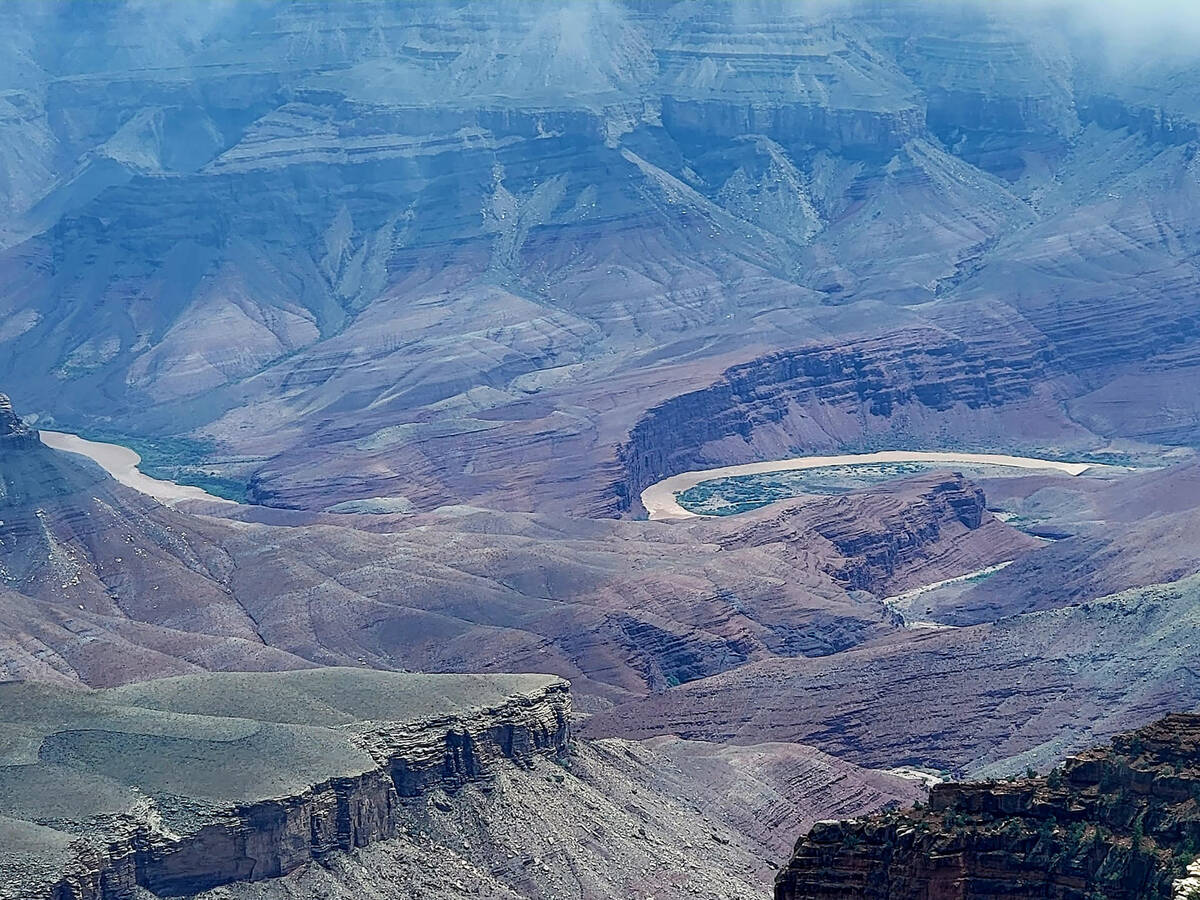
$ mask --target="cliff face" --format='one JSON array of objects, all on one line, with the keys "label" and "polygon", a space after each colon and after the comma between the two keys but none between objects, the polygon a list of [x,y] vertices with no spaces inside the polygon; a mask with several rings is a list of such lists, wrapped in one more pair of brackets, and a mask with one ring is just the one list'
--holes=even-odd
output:
[{"label": "cliff face", "polygon": [[429,676],[326,669],[280,675],[243,673],[161,680],[96,693],[0,685],[0,896],[6,900],[151,900],[174,897],[196,900],[340,900],[484,897],[499,900],[553,900],[561,897],[761,900],[785,847],[777,839],[829,815],[852,815],[925,796],[919,783],[884,772],[865,770],[799,745],[715,746],[666,738],[652,743],[574,740],[562,730],[569,707],[564,683],[541,676]]},{"label": "cliff face", "polygon": [[[31,760],[17,747],[0,760],[0,867],[14,875],[0,897],[64,900],[131,900],[139,886],[160,896],[180,896],[230,882],[277,877],[336,851],[347,851],[397,836],[405,801],[438,788],[453,792],[465,784],[493,776],[500,765],[530,766],[536,757],[564,758],[568,752],[570,700],[565,681],[541,676],[443,676],[397,675],[345,669],[323,669],[275,675],[223,675],[176,679],[87,695],[17,683],[1,687],[6,728],[23,735],[35,752]],[[46,832],[37,838],[45,855],[69,841],[65,856],[49,869],[35,870],[9,850],[8,837],[32,828]]]},{"label": "cliff face", "polygon": [[1117,737],[1111,746],[1092,750],[1070,759],[1047,776],[1008,781],[938,785],[931,791],[928,806],[858,820],[819,823],[800,842],[776,881],[775,900],[815,900],[829,898],[1029,898],[1147,900],[1172,897],[1172,885],[1200,849],[1200,715],[1172,715],[1152,725]]},{"label": "cliff face", "polygon": [[28,443],[31,431],[27,425],[17,416],[7,395],[0,393],[0,440],[4,441],[4,447],[9,448],[19,444],[23,445]]},{"label": "cliff face", "polygon": [[904,566],[914,564],[919,556],[942,538],[944,528],[977,529],[992,518],[987,512],[983,491],[967,482],[960,474],[926,484],[909,507],[888,510],[879,521],[880,527],[864,529],[857,518],[835,507],[833,516],[816,524],[815,530],[837,547],[845,560],[831,570],[836,578],[849,589],[879,592],[893,575]]},{"label": "cliff face", "polygon": [[728,748],[666,740],[652,744],[622,741],[575,742],[568,765],[501,766],[495,779],[467,784],[450,796],[441,790],[405,802],[400,836],[346,853],[336,853],[275,880],[233,883],[192,897],[196,900],[327,900],[481,898],[488,900],[554,900],[558,898],[655,898],[659,900],[764,900],[778,859],[791,848],[775,846],[770,835],[794,834],[811,809],[874,810],[888,802],[906,802],[925,793],[916,782],[883,773],[865,772],[795,745],[761,745]]},{"label": "cliff face", "polygon": [[647,17],[648,32],[658,37],[653,51],[659,74],[654,87],[660,101],[662,125],[685,145],[759,134],[798,150],[816,145],[854,157],[885,158],[925,129],[925,108],[918,91],[896,64],[870,46],[858,25],[775,15],[765,8],[736,10],[718,5],[697,6],[675,31],[664,34],[660,24]]},{"label": "cliff face", "polygon": [[1047,355],[1040,348],[1013,335],[1005,347],[964,341],[938,331],[907,331],[833,346],[814,346],[771,354],[730,369],[713,386],[677,396],[653,408],[634,426],[619,453],[624,478],[613,487],[623,509],[631,509],[644,488],[667,476],[717,463],[728,464],[755,458],[756,446],[765,454],[785,455],[806,439],[814,442],[804,449],[865,440],[928,414],[955,411],[981,419],[990,411],[1032,400],[1038,383],[1049,378]]}]

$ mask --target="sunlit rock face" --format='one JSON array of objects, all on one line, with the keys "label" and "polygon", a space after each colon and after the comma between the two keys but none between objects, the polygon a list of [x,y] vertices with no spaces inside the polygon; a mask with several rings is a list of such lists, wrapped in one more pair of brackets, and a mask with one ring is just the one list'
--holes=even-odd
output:
[{"label": "sunlit rock face", "polygon": [[[612,487],[630,481],[620,451],[652,408],[718,383],[729,368],[805,347],[871,339],[893,346],[916,328],[1022,360],[1018,401],[976,411],[957,402],[923,416],[917,431],[963,442],[977,433],[1019,433],[1024,445],[1096,446],[1117,436],[1194,443],[1200,419],[1187,387],[1197,370],[1197,170],[1191,153],[1200,112],[1187,57],[1110,57],[1073,21],[976,5],[588,2],[556,3],[305,3],[125,5],[8,4],[0,42],[0,377],[29,410],[69,426],[197,440],[208,470],[244,483],[258,502],[315,509],[379,496],[415,509],[463,500],[500,508],[619,514],[627,504]],[[872,412],[820,441],[844,446],[900,427],[892,412]],[[1117,402],[1129,393],[1171,399],[1171,420]],[[803,452],[814,437],[798,429],[774,436],[781,449]]]}]

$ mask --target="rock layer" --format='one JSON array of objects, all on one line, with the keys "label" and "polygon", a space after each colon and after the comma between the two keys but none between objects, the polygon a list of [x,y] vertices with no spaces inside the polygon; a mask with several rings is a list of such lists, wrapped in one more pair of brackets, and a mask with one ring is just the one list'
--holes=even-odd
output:
[{"label": "rock layer", "polygon": [[984,420],[992,410],[1037,402],[1037,386],[1051,377],[1053,367],[1045,350],[1011,335],[1007,346],[969,342],[934,331],[909,331],[878,338],[778,352],[732,368],[708,388],[679,395],[649,410],[630,432],[619,453],[624,477],[613,487],[625,511],[637,507],[642,489],[670,475],[721,464],[751,461],[758,455],[788,456],[791,449],[811,450],[883,440],[904,432],[909,420],[920,422],[923,413],[946,413],[956,409],[963,415]]},{"label": "rock layer", "polygon": [[529,766],[535,757],[566,758],[570,737],[570,701],[566,681],[542,676],[446,676],[400,675],[345,669],[323,669],[284,674],[185,677],[105,692],[81,694],[23,684],[0,685],[0,713],[20,740],[0,766],[0,804],[7,832],[35,826],[47,830],[40,842],[52,847],[55,833],[71,839],[69,856],[53,872],[32,872],[10,857],[2,861],[15,880],[0,888],[0,896],[62,900],[131,900],[139,886],[163,897],[189,894],[229,882],[277,877],[313,860],[397,836],[399,805],[436,787],[449,791],[494,774],[498,765]]},{"label": "rock layer", "polygon": [[1098,896],[1118,900],[1165,900],[1174,896],[1172,886],[1200,848],[1200,715],[1172,715],[1150,726],[1115,738],[1111,747],[1085,751],[1045,777],[993,782],[936,785],[926,806],[873,818],[820,823],[798,842],[793,857],[777,877],[775,900],[822,900],[868,898],[943,900],[998,897],[1085,900]]},{"label": "rock layer", "polygon": [[0,393],[0,439],[5,440],[5,448],[10,448],[19,443],[28,443],[27,439],[30,434],[30,429],[15,413],[10,399],[6,394]]},{"label": "rock layer", "polygon": [[[855,494],[796,502],[781,502],[756,513],[735,518],[718,539],[726,549],[780,543],[800,556],[826,541],[834,548],[823,568],[848,590],[863,590],[884,596],[900,582],[933,582],[952,574],[947,567],[962,568],[971,559],[1013,557],[1038,546],[1036,541],[999,523],[988,512],[983,491],[958,473],[935,473]],[[951,560],[938,560],[944,542],[953,543],[959,552]]]},{"label": "rock layer", "polygon": [[976,773],[1011,772],[1011,765],[1043,765],[1161,715],[1165,703],[1184,707],[1200,703],[1197,649],[1190,633],[1199,615],[1200,576],[1192,575],[1177,582],[1132,590],[1067,608],[1011,616],[971,627],[915,630],[823,657],[756,662],[597,714],[582,725],[585,734],[647,737],[673,733],[689,738],[729,742],[776,740],[806,743],[858,764],[884,768],[909,764],[941,771]]}]

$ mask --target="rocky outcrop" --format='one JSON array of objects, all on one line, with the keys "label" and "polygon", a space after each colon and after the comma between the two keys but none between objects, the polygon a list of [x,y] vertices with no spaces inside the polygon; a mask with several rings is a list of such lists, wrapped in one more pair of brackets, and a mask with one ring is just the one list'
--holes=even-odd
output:
[{"label": "rocky outcrop", "polygon": [[934,786],[927,806],[858,820],[819,823],[802,839],[776,881],[775,900],[825,900],[829,898],[1028,898],[1144,900],[1172,897],[1172,885],[1200,848],[1200,715],[1172,715],[1148,727],[1116,737],[1111,746],[1085,752],[1043,777]]},{"label": "rocky outcrop", "polygon": [[1151,141],[1169,145],[1180,145],[1195,141],[1200,134],[1200,125],[1194,116],[1152,105],[1136,105],[1121,97],[1110,94],[1093,94],[1080,103],[1080,115],[1084,121],[1093,122],[1108,130],[1126,129],[1143,135]]},{"label": "rocky outcrop", "polygon": [[831,573],[848,588],[879,592],[895,573],[942,537],[942,530],[947,524],[957,523],[969,530],[978,529],[988,518],[983,491],[956,475],[935,483],[918,495],[910,505],[893,511],[880,521],[882,528],[863,528],[861,520],[842,515],[816,524],[815,530],[835,545],[845,560],[834,567]]},{"label": "rocky outcrop", "polygon": [[726,100],[698,100],[665,96],[662,100],[663,125],[675,136],[684,141],[697,141],[714,136],[731,139],[750,134],[763,134],[784,144],[824,144],[852,156],[864,155],[885,157],[899,148],[905,141],[922,133],[924,126],[924,110],[917,106],[885,112],[853,109],[833,109],[801,103],[764,107],[751,103],[740,104]]},{"label": "rocky outcrop", "polygon": [[900,570],[915,563],[952,529],[974,531],[993,519],[987,512],[984,492],[958,473],[930,475],[904,483],[886,485],[880,490],[798,503],[783,503],[749,518],[721,539],[722,546],[730,548],[780,543],[796,547],[798,552],[811,552],[814,533],[832,544],[837,553],[830,553],[823,568],[847,589],[880,592]]},{"label": "rocky outcrop", "polygon": [[19,447],[26,447],[37,442],[37,438],[29,427],[15,412],[8,396],[0,392],[0,443],[0,447],[10,450]]},{"label": "rocky outcrop", "polygon": [[531,766],[537,757],[566,758],[570,739],[568,683],[542,676],[421,676],[327,669],[274,675],[205,676],[80,696],[15,683],[3,687],[3,714],[19,717],[22,731],[40,744],[38,765],[29,766],[12,754],[0,761],[0,809],[5,823],[22,820],[69,837],[71,851],[54,872],[31,873],[0,848],[0,868],[14,875],[0,896],[60,900],[131,900],[141,887],[161,896],[184,896],[230,882],[277,877],[336,851],[346,851],[397,836],[403,804],[438,788],[452,792],[467,783],[490,777],[500,765]]},{"label": "rocky outcrop", "polygon": [[673,29],[647,17],[659,74],[653,88],[660,93],[662,123],[667,130],[684,144],[736,138],[749,134],[765,135],[785,146],[800,148],[823,147],[855,157],[884,158],[925,129],[925,108],[913,84],[897,66],[872,47],[856,23],[823,21],[820,16],[778,16],[765,9],[738,9],[715,4],[698,6]]},{"label": "rocky outcrop", "polygon": [[1070,56],[1049,38],[1002,21],[989,20],[970,7],[947,9],[926,7],[916,13],[927,16],[922,32],[912,35],[910,22],[904,21],[913,11],[894,13],[881,24],[901,43],[897,59],[926,97],[928,128],[958,155],[985,170],[1012,181],[1021,176],[1028,162],[1022,156],[1044,154],[1053,157],[1064,152],[1079,127],[1072,88]]}]

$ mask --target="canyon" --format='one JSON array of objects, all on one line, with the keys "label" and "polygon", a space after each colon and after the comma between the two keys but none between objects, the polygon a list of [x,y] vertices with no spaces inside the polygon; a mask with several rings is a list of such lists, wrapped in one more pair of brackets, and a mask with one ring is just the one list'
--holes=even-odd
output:
[{"label": "canyon", "polygon": [[7,425],[6,490],[0,504],[5,531],[0,556],[8,631],[0,641],[0,659],[8,676],[109,686],[144,677],[218,668],[278,668],[336,664],[446,671],[550,671],[571,679],[581,703],[605,705],[765,657],[832,653],[901,627],[879,601],[847,590],[887,591],[1005,560],[1038,543],[988,515],[981,492],[960,476],[939,472],[879,491],[789,507],[683,532],[653,523],[577,520],[463,509],[419,516],[341,515],[299,516],[232,504],[190,503],[205,516],[164,506],[111,480],[83,457],[53,451],[13,415]]},{"label": "canyon", "polygon": [[[26,68],[8,75],[7,223],[0,253],[0,378],[43,427],[101,439],[134,436],[164,440],[148,474],[223,478],[259,505],[429,510],[452,502],[525,512],[628,516],[645,486],[681,470],[875,446],[1077,455],[1120,439],[1187,444],[1199,421],[1186,386],[1196,370],[1195,279],[1188,107],[1176,94],[1156,108],[1111,70],[1061,23],[936,10],[937,4],[852,4],[806,12],[768,3],[739,15],[716,1],[663,10],[653,4],[500,5],[489,13],[448,2],[415,5],[357,4],[351,13],[315,3],[180,13],[158,29],[134,5],[77,17],[52,4],[13,4],[10,42]],[[121,57],[56,54],[53,40],[73,46],[91,29],[126,49]],[[1155,411],[1154,397],[1170,398],[1171,422]],[[1063,233],[1077,236],[1068,254],[1053,243]]]},{"label": "canyon", "polygon": [[[172,678],[105,691],[82,692],[29,684],[0,685],[5,729],[15,739],[0,758],[0,896],[19,900],[41,895],[76,900],[129,900],[136,897],[287,897],[315,882],[326,897],[355,897],[359,881],[391,897],[423,897],[429,890],[498,897],[551,897],[573,889],[622,895],[654,885],[664,896],[761,897],[765,847],[728,822],[745,809],[713,791],[705,805],[677,793],[704,785],[685,767],[695,750],[668,743],[651,750],[626,742],[577,743],[571,739],[569,686],[555,677],[426,675],[321,668],[289,673],[230,673]],[[778,759],[788,778],[772,771],[772,758],[744,758],[761,782],[788,785],[837,773],[844,809],[916,797],[921,789],[911,781],[838,764],[812,753]],[[694,842],[706,848],[703,862],[684,850]],[[609,865],[614,853],[635,858],[618,869]]]},{"label": "canyon", "polygon": [[[0,492],[0,896],[29,900],[282,900],[695,898],[820,897],[1167,896],[1192,847],[1200,585],[1200,215],[1200,70],[1185,19],[1144,29],[1071,3],[653,0],[175,3],[12,0],[0,9],[0,390]],[[866,461],[921,464],[717,515],[686,515],[676,493],[714,478]]]}]

